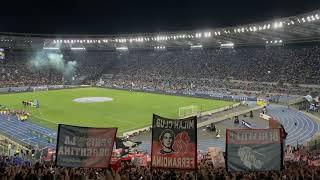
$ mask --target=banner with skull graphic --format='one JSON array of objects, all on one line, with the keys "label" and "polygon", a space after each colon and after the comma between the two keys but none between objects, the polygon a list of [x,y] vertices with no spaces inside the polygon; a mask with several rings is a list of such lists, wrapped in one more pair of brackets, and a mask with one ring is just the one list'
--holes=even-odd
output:
[{"label": "banner with skull graphic", "polygon": [[283,158],[283,154],[282,149],[283,142],[280,129],[227,129],[226,136],[226,165],[227,171],[233,172],[234,171],[260,171],[281,170],[282,166]]}]

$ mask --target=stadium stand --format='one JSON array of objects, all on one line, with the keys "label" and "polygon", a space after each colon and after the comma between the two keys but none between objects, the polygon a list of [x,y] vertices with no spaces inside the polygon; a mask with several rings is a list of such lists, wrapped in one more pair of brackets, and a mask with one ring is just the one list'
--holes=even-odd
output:
[{"label": "stadium stand", "polygon": [[[307,87],[289,87],[284,82],[295,84],[319,84],[319,60],[320,48],[316,45],[310,45],[301,47],[292,46],[284,47],[273,47],[269,48],[261,47],[242,47],[235,49],[208,49],[192,51],[177,51],[155,52],[151,51],[135,52],[124,54],[119,54],[112,52],[80,52],[76,55],[72,55],[68,54],[64,55],[66,61],[75,60],[79,63],[75,77],[85,77],[81,83],[99,79],[104,74],[112,74],[112,79],[107,78],[103,79],[107,86],[145,87],[162,89],[181,90],[223,91],[237,89],[244,90],[248,92],[271,92],[297,94],[304,94],[312,89]],[[52,69],[43,71],[33,69],[27,64],[30,58],[30,52],[16,52],[9,54],[5,63],[0,64],[1,87],[16,86],[46,85],[55,84],[63,84],[62,74]]]},{"label": "stadium stand", "polygon": [[[0,86],[1,92],[9,93],[15,91],[33,91],[33,86],[58,86],[66,84],[89,84],[112,88],[143,90],[149,90],[161,92],[180,92],[185,95],[195,95],[200,92],[221,99],[231,96],[233,100],[240,101],[266,94],[271,102],[282,103],[268,106],[268,114],[280,121],[288,133],[284,155],[284,167],[283,171],[253,172],[242,172],[234,173],[226,171],[224,166],[217,166],[206,151],[210,147],[218,147],[225,150],[225,139],[214,139],[215,134],[198,127],[198,169],[194,171],[181,171],[157,169],[152,169],[149,160],[142,166],[127,156],[121,156],[111,163],[111,168],[70,168],[58,167],[52,162],[53,158],[47,163],[42,159],[35,163],[27,155],[27,151],[22,151],[8,141],[1,139],[0,174],[0,179],[130,179],[189,179],[320,179],[320,153],[318,145],[319,138],[314,136],[320,129],[320,123],[315,121],[306,114],[290,107],[301,96],[316,91],[319,95],[320,87],[320,48],[318,43],[301,43],[282,46],[251,45],[225,49],[214,47],[207,47],[193,50],[179,49],[158,51],[148,50],[130,50],[130,52],[100,51],[59,51],[59,56],[63,57],[63,61],[76,63],[75,70],[71,75],[52,67],[41,69],[34,68],[30,63],[38,52],[33,50],[12,49],[6,53],[6,60],[0,62]],[[55,148],[57,133],[51,130],[27,121],[21,121],[16,116],[0,114],[0,132],[10,139],[39,152],[41,148]],[[149,129],[145,132],[135,134],[130,140],[138,140],[143,142],[138,148],[133,150],[132,154],[143,152],[149,158],[151,146]],[[308,21],[319,19],[318,15],[309,17]],[[221,124],[231,127],[235,125],[225,121]],[[199,122],[208,125],[207,119],[200,119]],[[48,51],[44,53],[50,55],[53,51]],[[320,112],[314,112],[318,117]],[[308,146],[302,146],[306,141]],[[266,128],[258,125],[257,128]],[[240,111],[242,107],[234,111]]]}]

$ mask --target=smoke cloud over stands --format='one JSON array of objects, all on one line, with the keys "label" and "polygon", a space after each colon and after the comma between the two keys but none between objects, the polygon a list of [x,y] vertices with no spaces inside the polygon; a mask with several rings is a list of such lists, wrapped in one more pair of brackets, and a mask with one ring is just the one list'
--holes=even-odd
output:
[{"label": "smoke cloud over stands", "polygon": [[74,76],[76,69],[77,65],[77,61],[66,61],[64,58],[63,54],[60,52],[47,52],[43,50],[38,52],[37,52],[34,57],[30,59],[29,64],[31,65],[32,69],[39,70],[53,69],[63,74],[65,79],[70,79]]}]

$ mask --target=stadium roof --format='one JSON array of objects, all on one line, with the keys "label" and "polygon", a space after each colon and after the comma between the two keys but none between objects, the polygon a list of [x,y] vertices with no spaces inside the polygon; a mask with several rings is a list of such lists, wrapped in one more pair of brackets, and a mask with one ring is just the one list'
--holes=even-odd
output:
[{"label": "stadium roof", "polygon": [[40,48],[51,49],[66,49],[81,50],[85,49],[90,50],[107,50],[153,49],[160,50],[172,48],[188,48],[193,47],[197,48],[206,47],[219,47],[225,45],[239,46],[246,45],[274,45],[287,43],[320,41],[320,10],[315,11],[295,16],[250,24],[227,27],[223,28],[209,29],[201,31],[187,31],[173,32],[151,33],[132,34],[110,35],[82,35],[50,34],[40,34],[6,33],[7,32],[0,33],[0,47],[10,49],[36,49]]}]

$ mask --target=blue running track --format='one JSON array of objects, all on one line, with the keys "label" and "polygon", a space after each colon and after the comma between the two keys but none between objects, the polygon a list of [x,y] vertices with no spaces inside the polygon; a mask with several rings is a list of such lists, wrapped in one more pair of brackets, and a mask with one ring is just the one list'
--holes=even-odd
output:
[{"label": "blue running track", "polygon": [[30,145],[34,146],[45,147],[50,147],[55,148],[57,144],[51,143],[47,143],[49,142],[45,140],[37,137],[32,136],[29,131],[31,130],[36,131],[47,136],[51,137],[56,139],[57,135],[56,131],[51,130],[27,121],[20,121],[16,116],[12,116],[0,115],[0,129],[1,133],[12,139],[21,143]]}]

